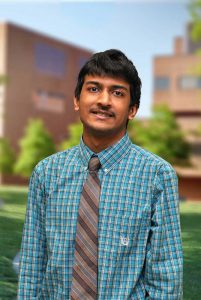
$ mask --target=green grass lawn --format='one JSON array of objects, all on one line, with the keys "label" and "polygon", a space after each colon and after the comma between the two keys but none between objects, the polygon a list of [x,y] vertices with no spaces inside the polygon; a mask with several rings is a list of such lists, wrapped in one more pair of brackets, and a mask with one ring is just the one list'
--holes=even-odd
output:
[{"label": "green grass lawn", "polygon": [[20,250],[21,238],[23,226],[27,194],[27,188],[22,188],[0,187],[0,199],[4,200],[4,204],[0,210],[0,269],[0,300],[8,299],[12,299],[16,296],[17,282],[17,277],[12,267],[12,261],[18,251]]},{"label": "green grass lawn", "polygon": [[[17,283],[17,277],[12,267],[12,260],[16,254],[20,249],[22,231],[25,211],[27,194],[27,188],[7,187],[0,187],[0,199],[4,200],[4,204],[0,210],[0,289],[0,300],[9,299],[14,299],[16,295]],[[184,255],[184,300],[197,300],[201,299],[201,222],[201,202],[197,203],[187,202],[189,203],[181,203],[181,216],[182,232]]]},{"label": "green grass lawn", "polygon": [[184,300],[201,300],[201,202],[197,203],[196,202],[192,203],[188,202],[186,203],[181,203],[181,218],[182,234],[184,257]]}]

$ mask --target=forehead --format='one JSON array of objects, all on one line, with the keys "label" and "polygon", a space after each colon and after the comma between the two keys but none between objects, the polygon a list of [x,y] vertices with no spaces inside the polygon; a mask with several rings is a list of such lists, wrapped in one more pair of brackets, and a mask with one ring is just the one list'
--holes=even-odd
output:
[{"label": "forehead", "polygon": [[92,75],[86,75],[84,79],[84,84],[87,84],[91,82],[97,83],[103,85],[107,87],[112,86],[120,86],[124,87],[129,90],[130,85],[124,79],[117,77],[106,76]]}]

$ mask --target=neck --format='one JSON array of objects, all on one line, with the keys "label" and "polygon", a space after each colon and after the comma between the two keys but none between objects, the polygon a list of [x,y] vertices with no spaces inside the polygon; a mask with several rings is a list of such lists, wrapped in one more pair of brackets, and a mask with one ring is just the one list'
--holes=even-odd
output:
[{"label": "neck", "polygon": [[83,140],[86,146],[91,149],[94,153],[98,153],[107,148],[115,144],[116,143],[125,135],[126,131],[124,132],[123,132],[119,135],[114,138],[114,135],[113,137],[109,136],[100,136],[86,135],[84,131],[83,133]]}]

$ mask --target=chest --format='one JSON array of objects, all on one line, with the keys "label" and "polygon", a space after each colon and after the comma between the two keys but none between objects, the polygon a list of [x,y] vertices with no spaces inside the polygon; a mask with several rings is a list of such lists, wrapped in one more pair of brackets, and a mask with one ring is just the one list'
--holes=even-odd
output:
[{"label": "chest", "polygon": [[[108,242],[110,246],[125,245],[131,243],[139,234],[149,226],[151,213],[152,185],[153,180],[150,175],[142,172],[138,169],[132,169],[118,168],[118,170],[114,169],[107,173],[101,172],[99,174],[101,185],[101,191],[99,203],[99,219],[98,223],[99,245],[103,249]],[[83,172],[79,171],[69,173],[66,177],[61,179],[56,187],[50,194],[46,202],[46,226],[47,234],[51,241],[53,236],[67,236],[66,243],[72,246],[75,239],[77,219],[80,199],[82,188],[87,176],[87,172]]]}]

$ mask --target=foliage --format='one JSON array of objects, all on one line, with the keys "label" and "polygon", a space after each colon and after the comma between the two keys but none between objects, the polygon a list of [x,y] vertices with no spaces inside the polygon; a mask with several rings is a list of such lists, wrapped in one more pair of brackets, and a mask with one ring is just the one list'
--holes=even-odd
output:
[{"label": "foliage", "polygon": [[82,133],[82,123],[80,122],[74,122],[76,123],[72,123],[68,128],[69,136],[69,138],[63,141],[60,147],[62,151],[66,149],[74,146],[78,144],[79,144]]},{"label": "foliage", "polygon": [[201,137],[201,125],[200,123],[197,129],[197,135]]},{"label": "foliage", "polygon": [[55,146],[53,140],[47,130],[46,130],[42,121],[38,119],[31,119],[28,124],[25,130],[25,134],[20,141],[20,151],[17,162],[15,165],[15,173],[19,174],[25,178],[30,176],[33,169],[38,162],[44,158],[56,152]]},{"label": "foliage", "polygon": [[187,164],[190,150],[189,146],[185,140],[181,131],[172,112],[170,112],[168,108],[164,106],[157,106],[154,110],[151,118],[145,122],[139,120],[135,120],[129,123],[129,134],[133,142],[154,153],[160,156],[166,160],[173,164]]},{"label": "foliage", "polygon": [[1,74],[0,77],[0,85],[5,85],[8,81],[8,76],[4,75]]},{"label": "foliage", "polygon": [[13,171],[13,167],[15,160],[14,152],[13,151],[8,141],[4,138],[0,138],[0,172],[4,174],[11,174]]},{"label": "foliage", "polygon": [[[190,8],[190,12],[192,19],[192,26],[191,37],[194,42],[198,42],[201,41],[201,0],[193,0],[190,5],[189,10]],[[195,135],[200,136],[201,136],[201,124],[200,124],[195,132]],[[196,70],[198,75],[200,76],[201,74],[201,66],[198,64],[195,69]],[[198,54],[200,54],[201,56],[201,51],[199,48]]]},{"label": "foliage", "polygon": [[201,0],[193,0],[190,5],[189,8],[192,19],[192,29],[191,36],[193,41],[196,42],[200,40],[201,38]]}]

